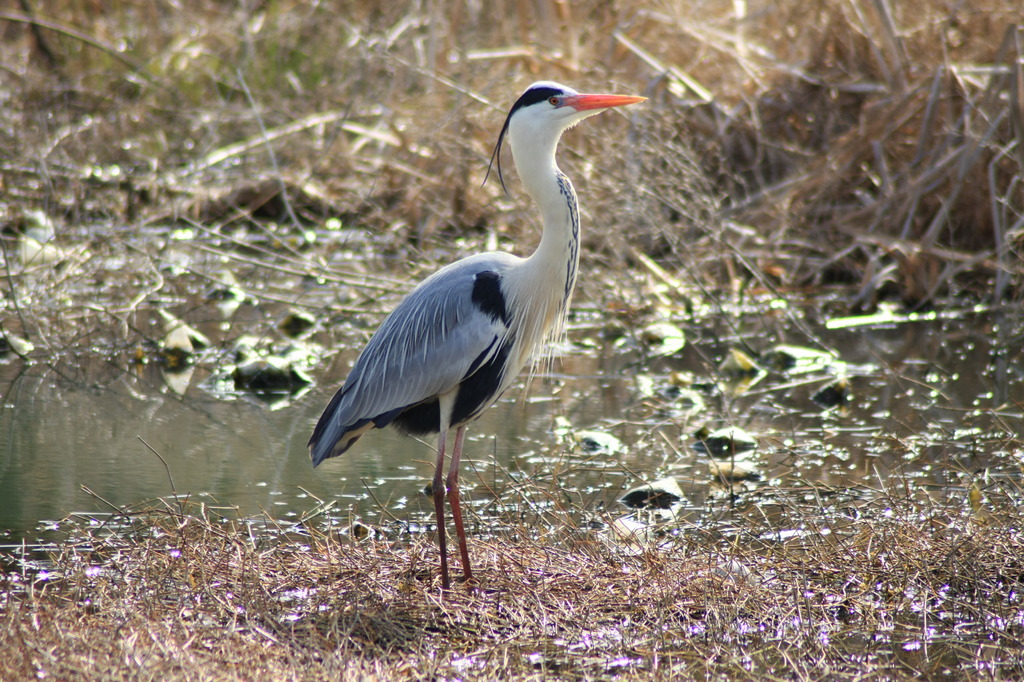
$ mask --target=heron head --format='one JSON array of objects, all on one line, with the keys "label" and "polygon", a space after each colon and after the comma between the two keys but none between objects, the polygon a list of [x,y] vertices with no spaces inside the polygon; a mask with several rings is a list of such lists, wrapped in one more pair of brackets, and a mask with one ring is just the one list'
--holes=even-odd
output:
[{"label": "heron head", "polygon": [[583,94],[567,86],[551,81],[538,81],[529,86],[512,106],[502,128],[484,179],[485,183],[496,159],[499,179],[503,189],[507,192],[503,177],[500,155],[501,146],[506,135],[514,141],[521,137],[551,141],[552,151],[562,132],[588,117],[610,108],[645,101],[646,97],[602,94]]}]

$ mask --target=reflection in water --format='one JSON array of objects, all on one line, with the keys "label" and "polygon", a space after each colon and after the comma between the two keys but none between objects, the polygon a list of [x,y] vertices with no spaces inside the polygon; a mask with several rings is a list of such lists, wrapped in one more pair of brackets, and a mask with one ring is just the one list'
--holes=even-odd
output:
[{"label": "reflection in water", "polygon": [[[293,405],[271,410],[261,401],[243,398],[227,400],[209,394],[193,382],[183,395],[168,389],[158,371],[148,371],[141,380],[128,375],[98,388],[63,380],[46,367],[39,366],[7,378],[7,404],[0,417],[0,529],[28,530],[44,519],[54,520],[76,511],[110,511],[81,489],[83,485],[115,505],[129,505],[173,493],[190,494],[212,505],[237,506],[244,516],[265,511],[276,517],[315,506],[305,491],[319,499],[341,498],[346,508],[355,500],[367,498],[367,485],[379,501],[415,500],[432,473],[433,447],[389,430],[374,432],[350,452],[313,470],[305,447],[313,424],[335,388],[329,385],[305,394]],[[507,469],[510,458],[537,447],[521,435],[528,432],[542,438],[551,431],[550,417],[554,399],[522,401],[522,389],[512,389],[506,398],[484,415],[476,435],[467,442],[467,458],[494,460]],[[536,378],[535,393],[550,396],[551,391],[539,388],[547,380]],[[147,446],[157,451],[168,464],[169,472]],[[582,419],[596,419],[589,409],[579,413]],[[589,401],[593,410],[601,410],[601,401]]]},{"label": "reflection in water", "polygon": [[[962,485],[958,477],[988,466],[1018,478],[1024,387],[1019,374],[1024,362],[1020,348],[992,345],[1000,338],[1020,338],[1007,322],[979,316],[968,320],[898,325],[888,329],[824,331],[823,337],[849,365],[854,397],[847,415],[825,412],[808,399],[823,382],[762,381],[745,394],[731,398],[712,392],[700,413],[687,412],[637,390],[634,355],[571,355],[555,363],[556,375],[536,377],[528,399],[518,386],[482,417],[467,446],[466,491],[471,496],[474,476],[483,497],[510,471],[529,471],[561,447],[555,419],[564,416],[578,429],[602,426],[623,440],[627,451],[613,456],[616,472],[588,465],[558,478],[558,485],[575,487],[582,502],[611,504],[624,490],[670,471],[691,483],[686,494],[710,486],[706,461],[690,446],[699,427],[740,426],[761,438],[759,454],[767,485],[792,483],[796,478],[837,486],[874,481],[894,470],[905,476],[911,468],[929,484]],[[357,512],[372,521],[380,517],[379,502],[401,519],[429,517],[429,500],[420,493],[431,474],[432,446],[387,430],[372,433],[350,452],[314,470],[304,447],[316,418],[345,371],[333,371],[323,386],[275,410],[256,400],[215,396],[202,387],[202,375],[171,391],[154,367],[140,376],[92,367],[71,378],[50,367],[0,364],[3,410],[0,414],[0,528],[22,532],[77,511],[108,511],[101,502],[81,490],[85,486],[115,505],[131,505],[177,491],[213,505],[236,506],[244,516],[266,511],[277,519],[311,510],[318,499],[337,500],[342,511],[357,503]],[[693,339],[677,359],[657,359],[642,371],[658,380],[681,368],[710,379],[729,344]],[[747,339],[748,347],[763,348],[761,339]],[[169,471],[145,444],[161,453]]]}]

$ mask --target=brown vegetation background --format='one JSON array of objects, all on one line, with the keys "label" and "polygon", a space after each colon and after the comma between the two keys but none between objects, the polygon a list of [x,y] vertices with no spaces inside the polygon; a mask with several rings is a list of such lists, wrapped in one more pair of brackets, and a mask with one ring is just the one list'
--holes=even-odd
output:
[{"label": "brown vegetation background", "polygon": [[1019,5],[1011,0],[968,3],[813,0],[809,2],[517,2],[495,6],[461,0],[405,3],[323,2],[76,2],[23,0],[0,11],[2,220],[14,230],[27,207],[42,208],[65,227],[127,225],[134,229],[183,216],[206,224],[261,219],[318,224],[331,215],[422,252],[491,230],[528,243],[534,225],[529,202],[513,183],[511,200],[493,183],[478,187],[504,112],[520,91],[535,79],[556,79],[578,88],[647,94],[650,104],[599,121],[585,134],[570,134],[561,157],[577,179],[587,217],[591,263],[620,267],[641,250],[705,287],[737,282],[789,287],[842,284],[850,306],[869,309],[887,297],[918,308],[952,295],[996,303],[1021,300],[1024,102]]}]

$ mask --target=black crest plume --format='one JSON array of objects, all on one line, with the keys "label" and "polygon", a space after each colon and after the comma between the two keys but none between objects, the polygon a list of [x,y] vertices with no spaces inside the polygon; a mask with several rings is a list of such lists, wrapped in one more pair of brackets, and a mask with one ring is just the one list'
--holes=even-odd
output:
[{"label": "black crest plume", "polygon": [[545,85],[539,85],[528,89],[517,99],[506,118],[491,156],[486,174],[481,186],[485,184],[490,175],[491,169],[497,159],[497,173],[504,192],[509,195],[503,176],[500,151],[504,140],[509,128],[510,120],[519,109],[565,94],[564,92],[556,88]]}]

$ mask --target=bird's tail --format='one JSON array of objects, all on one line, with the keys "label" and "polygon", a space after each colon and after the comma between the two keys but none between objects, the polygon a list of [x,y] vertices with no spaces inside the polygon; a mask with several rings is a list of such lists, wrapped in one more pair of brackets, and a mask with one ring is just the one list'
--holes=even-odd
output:
[{"label": "bird's tail", "polygon": [[374,427],[373,419],[359,419],[353,424],[346,424],[339,411],[345,392],[344,388],[336,393],[322,414],[315,427],[307,445],[314,467],[318,466],[324,460],[341,455],[351,447],[361,436]]},{"label": "bird's tail", "polygon": [[324,460],[338,456],[347,451],[361,436],[374,427],[373,421],[369,419],[361,420],[353,425],[345,427],[337,424],[329,415],[325,414],[318,423],[307,445],[314,467],[318,466]]}]

